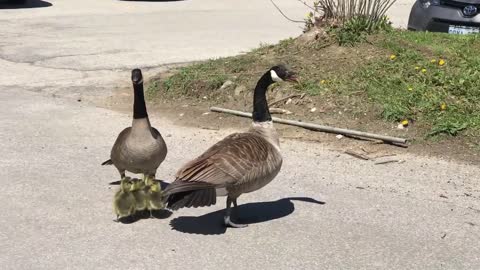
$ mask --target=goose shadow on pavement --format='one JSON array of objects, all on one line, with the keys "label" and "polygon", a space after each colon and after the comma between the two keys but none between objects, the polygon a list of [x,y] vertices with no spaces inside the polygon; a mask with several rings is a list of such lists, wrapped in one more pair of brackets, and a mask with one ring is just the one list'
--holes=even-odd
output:
[{"label": "goose shadow on pavement", "polygon": [[[162,190],[166,188],[166,187],[171,183],[165,180],[155,179],[154,182],[159,182]],[[120,185],[121,180],[115,180],[117,181],[113,181],[109,183],[107,184],[109,185]]]},{"label": "goose shadow on pavement", "polygon": [[19,9],[36,8],[49,7],[53,5],[49,2],[40,0],[28,0],[24,2],[26,3],[21,4],[5,3],[0,3],[0,9]]},{"label": "goose shadow on pavement", "polygon": [[121,0],[119,1],[134,2],[173,2],[186,1],[184,0]]},{"label": "goose shadow on pavement", "polygon": [[[292,201],[299,201],[323,205],[325,202],[316,200],[308,197],[292,197],[281,199],[276,201],[249,203],[239,205],[237,211],[233,210],[232,212],[235,222],[246,224],[252,224],[265,222],[285,217],[294,212],[295,208]],[[220,210],[196,217],[192,216],[183,216],[172,219],[170,225],[173,230],[185,233],[209,235],[221,234],[225,233],[227,229],[223,224],[224,210]]]},{"label": "goose shadow on pavement", "polygon": [[118,222],[124,224],[131,224],[140,221],[140,220],[153,218],[158,219],[165,219],[171,216],[172,212],[168,210],[164,209],[165,210],[153,210],[152,213],[152,217],[150,217],[150,212],[147,210],[137,212],[133,215],[132,216],[124,217],[119,219]]}]

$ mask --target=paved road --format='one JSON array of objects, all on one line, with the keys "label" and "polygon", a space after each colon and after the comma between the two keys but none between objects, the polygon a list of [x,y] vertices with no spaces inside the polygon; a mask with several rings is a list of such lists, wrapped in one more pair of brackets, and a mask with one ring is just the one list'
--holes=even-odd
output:
[{"label": "paved road", "polygon": [[[0,224],[0,265],[5,269],[258,269],[480,269],[480,207],[479,168],[440,160],[401,155],[408,162],[380,166],[331,151],[324,145],[281,140],[286,162],[278,178],[264,189],[240,198],[242,220],[250,224],[249,228],[224,230],[220,225],[223,202],[212,208],[184,210],[164,219],[144,219],[129,225],[112,222],[111,198],[113,191],[105,184],[118,176],[113,168],[98,166],[106,157],[117,133],[131,121],[129,115],[103,109],[65,97],[85,95],[101,98],[128,81],[128,70],[134,66],[151,67],[150,73],[157,71],[159,65],[232,54],[257,46],[261,42],[272,42],[298,33],[298,27],[287,22],[265,1],[248,1],[244,6],[235,1],[124,2],[120,1],[63,1],[36,2],[37,8],[0,10],[0,180],[3,194],[0,198],[4,211]],[[169,181],[178,167],[233,130],[211,131],[180,127],[157,115],[152,115],[152,122],[164,134],[171,151],[157,175]],[[304,9],[295,1],[277,1],[293,17],[303,17]]]},{"label": "paved road", "polygon": [[[134,67],[152,67],[152,74],[158,71],[158,67],[163,65],[237,54],[259,46],[262,43],[273,43],[281,39],[301,34],[302,25],[289,22],[276,10],[268,0],[252,0],[242,3],[232,0],[141,1],[95,0],[72,1],[74,0],[51,1],[29,0],[29,5],[33,8],[0,9],[0,85],[18,85],[36,90],[63,95],[85,94],[85,86],[89,86],[90,94],[103,87],[109,89],[128,78],[128,70]],[[277,5],[292,19],[302,20],[308,10],[297,0],[276,0]],[[408,13],[412,0],[400,0],[391,10],[392,18],[396,26],[405,27]]]}]

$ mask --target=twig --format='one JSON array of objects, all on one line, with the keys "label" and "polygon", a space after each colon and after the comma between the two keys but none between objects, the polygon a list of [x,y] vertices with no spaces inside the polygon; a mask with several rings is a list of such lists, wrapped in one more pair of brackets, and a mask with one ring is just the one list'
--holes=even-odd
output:
[{"label": "twig", "polygon": [[270,113],[275,114],[292,114],[292,112],[285,109],[279,108],[269,108]]},{"label": "twig", "polygon": [[374,159],[379,159],[380,158],[387,157],[396,156],[396,154],[382,154],[384,155],[379,155],[374,157]]},{"label": "twig", "polygon": [[201,127],[201,129],[209,130],[213,130],[217,131],[221,129],[217,128],[205,127]]},{"label": "twig", "polygon": [[[360,137],[380,140],[386,143],[391,143],[392,145],[406,147],[407,139],[376,134],[341,128],[332,127],[310,123],[284,119],[275,117],[272,117],[273,121],[279,123],[295,126],[301,127],[312,130],[345,135],[346,136],[356,136]],[[226,113],[238,116],[251,118],[253,114],[249,113],[240,111],[221,108],[215,107],[211,107],[210,110],[216,112]]]},{"label": "twig", "polygon": [[394,159],[392,160],[388,160],[375,162],[375,165],[379,165],[383,164],[394,163],[398,162],[401,160]]},{"label": "twig", "polygon": [[302,95],[298,94],[293,94],[286,97],[282,98],[281,98],[272,102],[273,103],[268,104],[269,107],[273,106],[285,100],[288,100],[290,98],[299,97]]},{"label": "twig", "polygon": [[288,20],[295,23],[304,23],[304,21],[300,21],[291,19],[286,16],[282,11],[275,3],[273,0],[270,0],[271,2],[275,7],[281,14],[284,17]]},{"label": "twig", "polygon": [[302,4],[311,9],[314,11],[316,11],[315,8],[309,5],[304,1],[300,0],[297,1],[301,3],[302,3]]},{"label": "twig", "polygon": [[362,154],[349,150],[348,150],[346,151],[345,152],[345,153],[357,158],[365,160],[369,160],[370,158]]}]

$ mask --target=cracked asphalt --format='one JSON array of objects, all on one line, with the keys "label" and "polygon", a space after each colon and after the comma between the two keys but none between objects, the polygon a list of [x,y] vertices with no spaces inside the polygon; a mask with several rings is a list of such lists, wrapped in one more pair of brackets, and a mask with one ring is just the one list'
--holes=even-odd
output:
[{"label": "cracked asphalt", "polygon": [[[4,209],[0,221],[0,264],[2,269],[348,269],[480,269],[480,167],[440,159],[401,154],[397,157],[407,162],[377,165],[329,149],[328,145],[281,139],[284,162],[282,170],[272,183],[257,192],[240,197],[240,220],[251,225],[244,229],[226,229],[221,226],[224,198],[211,208],[187,209],[154,219],[139,219],[130,224],[113,223],[112,197],[116,187],[109,188],[107,183],[119,177],[113,168],[99,166],[108,156],[116,135],[131,122],[131,115],[96,107],[95,102],[116,93],[114,88],[128,86],[130,68],[140,66],[147,77],[178,63],[239,53],[259,45],[300,34],[299,26],[287,21],[273,9],[269,1],[252,1],[215,0],[159,2],[91,0],[29,1],[30,8],[0,9],[0,183],[3,187],[0,202]],[[156,113],[151,113],[151,121],[162,133],[169,147],[167,159],[160,167],[157,177],[170,182],[176,169],[234,130],[204,130],[180,126]],[[305,8],[297,1],[277,0],[289,16],[298,19],[305,15]],[[392,18],[398,27],[406,22],[410,2],[397,3],[392,10]]]}]

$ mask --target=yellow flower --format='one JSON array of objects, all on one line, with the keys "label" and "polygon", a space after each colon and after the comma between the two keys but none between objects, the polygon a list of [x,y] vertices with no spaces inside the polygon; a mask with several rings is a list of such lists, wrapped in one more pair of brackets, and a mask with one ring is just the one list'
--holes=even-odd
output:
[{"label": "yellow flower", "polygon": [[390,54],[390,60],[395,60],[396,59],[396,55],[392,54],[391,56]]},{"label": "yellow flower", "polygon": [[432,59],[431,62],[432,63],[436,63],[438,61],[436,59]]},{"label": "yellow flower", "polygon": [[445,65],[445,61],[442,59],[441,58],[438,62],[438,65],[441,66]]},{"label": "yellow flower", "polygon": [[326,82],[326,80],[321,80],[320,82],[321,84],[325,84]]},{"label": "yellow flower", "polygon": [[417,66],[416,65],[415,70],[419,70],[421,68]]},{"label": "yellow flower", "polygon": [[427,71],[424,67],[421,71],[422,73],[426,73]]},{"label": "yellow flower", "polygon": [[404,120],[400,123],[404,126],[408,126],[409,122],[407,119]]},{"label": "yellow flower", "polygon": [[442,103],[440,106],[440,109],[443,111],[447,109],[447,107],[446,103]]},{"label": "yellow flower", "polygon": [[408,87],[409,92],[410,91],[413,91],[413,88],[412,87]]}]

